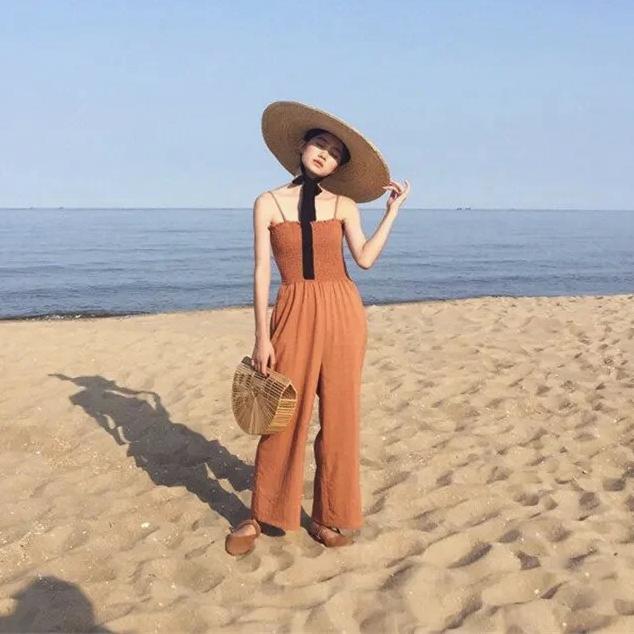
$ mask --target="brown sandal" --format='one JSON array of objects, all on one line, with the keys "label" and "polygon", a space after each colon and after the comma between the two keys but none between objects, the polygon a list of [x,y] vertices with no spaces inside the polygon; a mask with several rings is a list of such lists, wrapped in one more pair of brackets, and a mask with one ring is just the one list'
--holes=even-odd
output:
[{"label": "brown sandal", "polygon": [[[319,523],[312,519],[308,531],[313,538],[327,547],[338,547],[352,544],[355,541],[349,536],[343,535],[339,529],[335,527],[328,527]],[[339,534],[335,536],[330,535],[326,530],[327,528]]]},{"label": "brown sandal", "polygon": [[[253,517],[245,520],[232,529],[230,533],[226,536],[225,545],[225,549],[227,553],[233,556],[248,554],[255,548],[255,540],[261,535],[261,528],[258,522]],[[253,525],[256,531],[254,535],[250,534],[244,535],[235,535],[234,532],[247,525]]]}]

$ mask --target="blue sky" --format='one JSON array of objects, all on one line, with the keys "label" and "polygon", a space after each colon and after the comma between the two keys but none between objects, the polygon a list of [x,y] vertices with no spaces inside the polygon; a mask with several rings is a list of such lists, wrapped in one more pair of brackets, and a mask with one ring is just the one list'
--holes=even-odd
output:
[{"label": "blue sky", "polygon": [[[382,150],[396,179],[410,179],[413,188],[407,207],[634,209],[634,2],[588,1],[362,1],[308,3],[273,1],[47,1],[0,1],[0,70],[3,88],[0,103],[0,206],[250,207],[259,192],[286,183],[290,177],[263,144],[259,119],[266,104],[279,99],[299,100],[333,112],[365,132]],[[386,196],[364,207],[383,207]]]}]

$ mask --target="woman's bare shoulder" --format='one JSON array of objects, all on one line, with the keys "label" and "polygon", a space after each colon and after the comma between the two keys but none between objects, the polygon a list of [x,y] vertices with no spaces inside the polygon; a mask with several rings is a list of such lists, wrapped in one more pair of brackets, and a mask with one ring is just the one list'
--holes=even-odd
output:
[{"label": "woman's bare shoulder", "polygon": [[356,202],[351,198],[345,195],[341,194],[339,195],[340,205],[341,203],[347,206],[356,206]]},{"label": "woman's bare shoulder", "polygon": [[339,195],[338,208],[337,216],[341,218],[344,222],[348,222],[355,218],[359,218],[359,210],[354,199],[344,195]]},{"label": "woman's bare shoulder", "polygon": [[289,195],[292,190],[288,189],[288,184],[286,184],[276,187],[272,187],[268,189],[263,191],[256,196],[256,201],[272,201],[271,192],[277,197],[282,198]]},{"label": "woman's bare shoulder", "polygon": [[339,195],[339,208],[345,211],[351,212],[358,211],[357,204],[353,199],[345,195]]}]

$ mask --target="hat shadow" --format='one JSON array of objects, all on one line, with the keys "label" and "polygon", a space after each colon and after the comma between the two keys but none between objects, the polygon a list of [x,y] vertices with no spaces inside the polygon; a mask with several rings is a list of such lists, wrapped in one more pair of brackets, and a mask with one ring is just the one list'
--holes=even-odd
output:
[{"label": "hat shadow", "polygon": [[16,601],[16,607],[12,613],[0,616],[0,632],[87,632],[103,634],[112,634],[112,631],[95,623],[95,616],[92,603],[79,587],[54,576],[44,576],[36,579],[11,597]]},{"label": "hat shadow", "polygon": [[127,455],[133,457],[137,466],[145,471],[155,484],[169,487],[183,486],[225,518],[233,525],[250,516],[250,511],[236,494],[226,491],[218,481],[225,478],[237,492],[250,489],[253,476],[253,468],[231,453],[217,439],[209,440],[181,423],[173,422],[156,392],[127,388],[98,375],[72,377],[59,373],[53,373],[49,375],[73,383],[82,389],[68,398],[73,404],[79,406],[89,415],[120,445],[127,445]]}]

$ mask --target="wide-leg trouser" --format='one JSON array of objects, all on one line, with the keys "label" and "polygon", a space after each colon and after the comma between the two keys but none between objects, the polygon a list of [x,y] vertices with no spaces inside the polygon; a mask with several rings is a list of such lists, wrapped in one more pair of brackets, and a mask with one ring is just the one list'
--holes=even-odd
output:
[{"label": "wide-leg trouser", "polygon": [[271,316],[270,334],[276,357],[275,369],[291,378],[298,394],[296,410],[287,427],[281,432],[261,436],[257,446],[251,508],[252,518],[288,530],[297,530],[300,526],[301,507],[304,479],[304,462],[305,448],[315,395],[319,396],[319,416],[320,428],[315,437],[314,450],[316,465],[312,517],[320,523],[341,528],[355,529],[363,526],[360,482],[360,393],[362,372],[367,342],[367,317],[358,289],[350,278],[323,281],[307,280],[281,285]]}]

